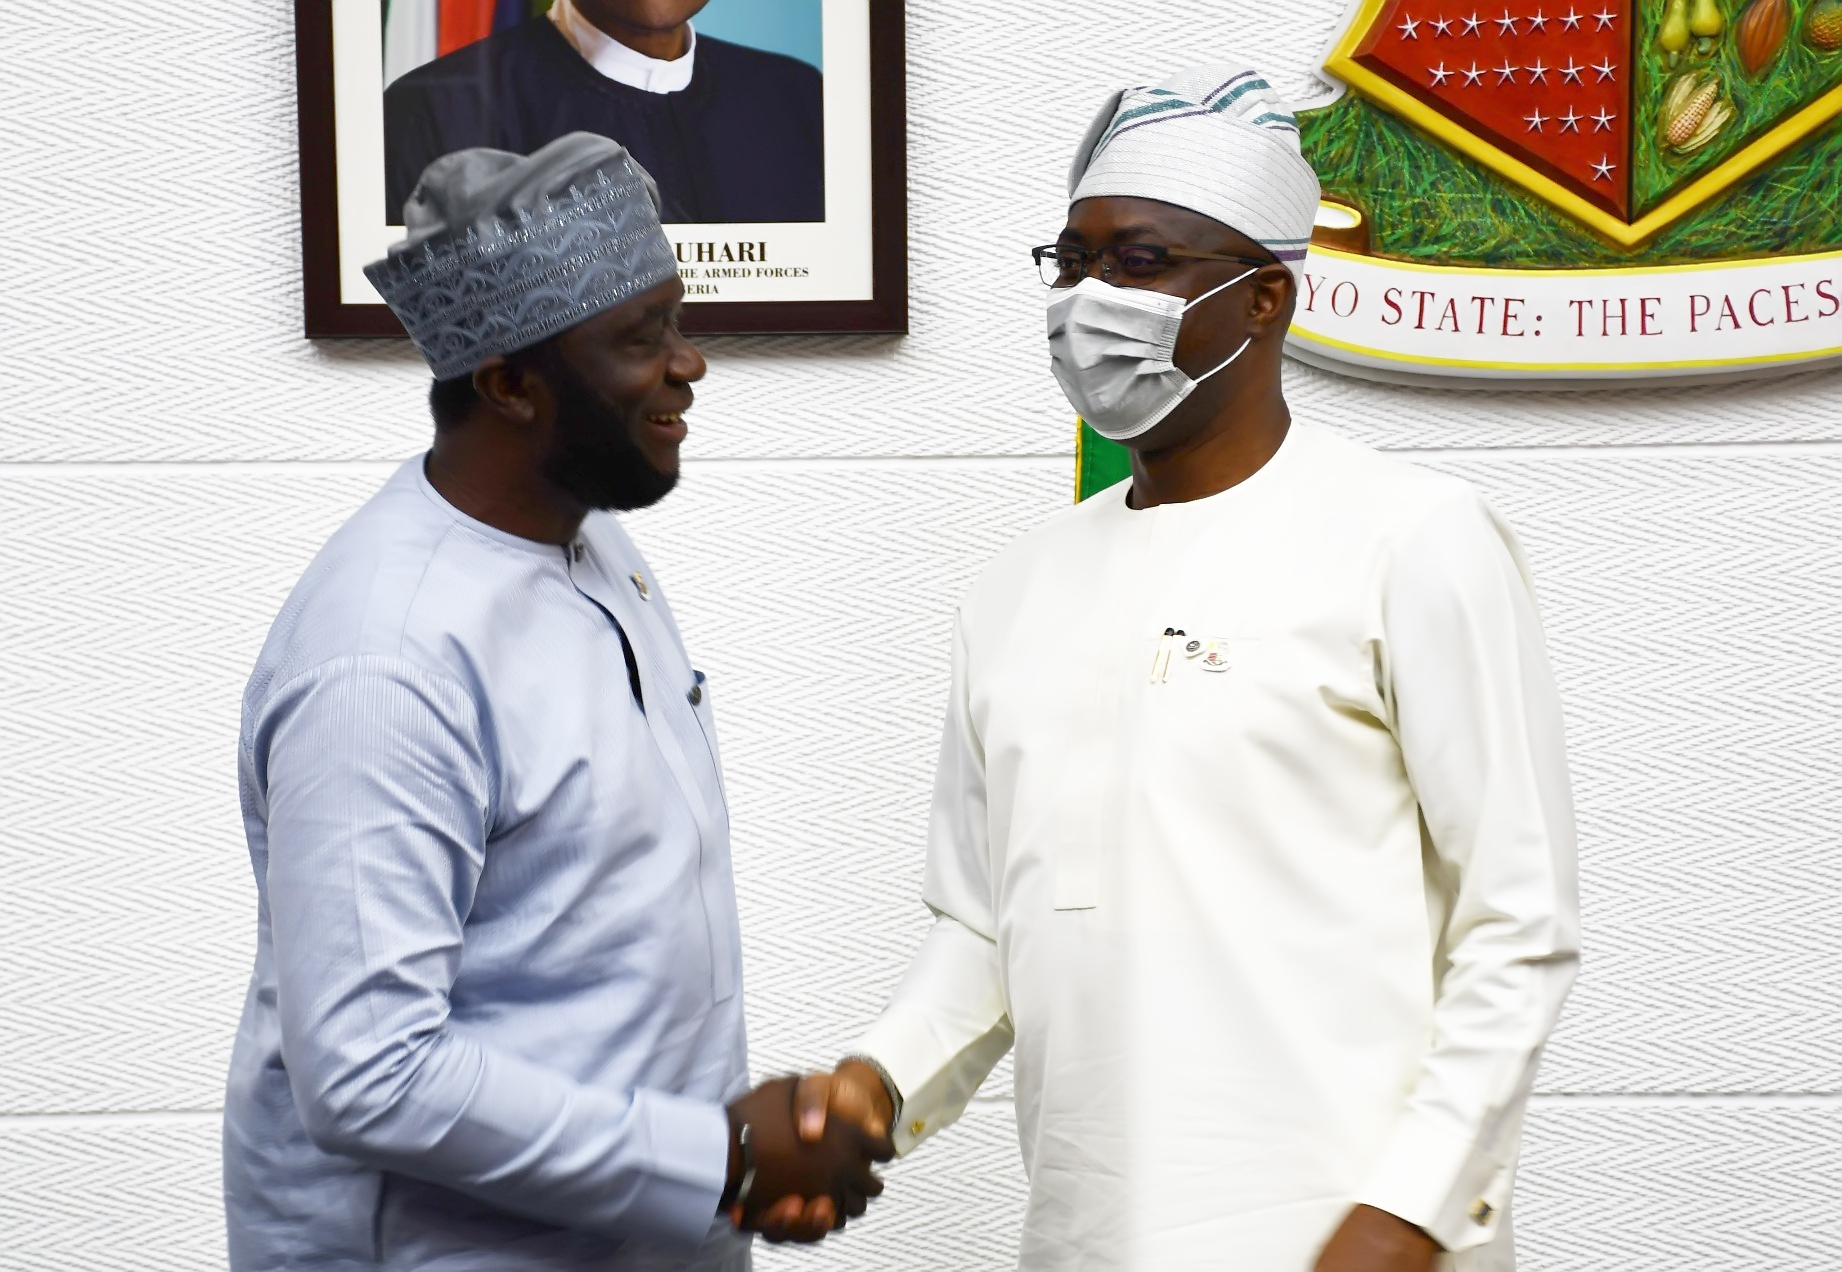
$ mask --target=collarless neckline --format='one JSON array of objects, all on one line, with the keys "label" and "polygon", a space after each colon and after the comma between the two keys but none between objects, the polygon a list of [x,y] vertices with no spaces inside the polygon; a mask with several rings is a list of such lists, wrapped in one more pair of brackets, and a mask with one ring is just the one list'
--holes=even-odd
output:
[{"label": "collarless neckline", "polygon": [[[566,564],[570,545],[544,542],[516,535],[479,520],[462,511],[445,498],[429,479],[426,473],[427,452],[411,462],[416,484],[422,493],[438,510],[463,528],[491,541],[536,556]],[[583,533],[579,530],[570,543],[580,542]]]},{"label": "collarless neckline", "polygon": [[1161,503],[1150,508],[1136,508],[1130,502],[1131,490],[1130,477],[1125,484],[1127,488],[1118,499],[1119,506],[1128,516],[1141,516],[1165,510],[1196,509],[1200,511],[1221,507],[1258,496],[1274,483],[1292,464],[1294,458],[1304,444],[1301,435],[1306,427],[1294,418],[1289,424],[1280,445],[1264,464],[1243,480],[1220,491],[1191,500]]}]

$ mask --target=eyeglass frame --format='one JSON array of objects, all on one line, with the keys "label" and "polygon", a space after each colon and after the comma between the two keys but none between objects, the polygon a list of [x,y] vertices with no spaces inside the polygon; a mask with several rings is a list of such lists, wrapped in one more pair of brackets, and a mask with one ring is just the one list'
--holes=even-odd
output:
[{"label": "eyeglass frame", "polygon": [[[1276,260],[1194,251],[1153,244],[1121,244],[1092,249],[1069,243],[1055,243],[1032,248],[1031,252],[1041,279],[1047,254],[1074,250],[1082,255],[1082,266],[1079,277],[1087,277],[1095,259],[1101,262],[1101,279],[1108,278],[1107,257],[1111,256],[1117,269],[1119,251],[1132,249],[1161,253],[1161,267],[1167,266],[1171,259],[1233,262],[1258,267],[1280,264]],[[1045,286],[1052,289],[1065,284],[1044,280]],[[1061,267],[1058,260],[1058,273]]]}]

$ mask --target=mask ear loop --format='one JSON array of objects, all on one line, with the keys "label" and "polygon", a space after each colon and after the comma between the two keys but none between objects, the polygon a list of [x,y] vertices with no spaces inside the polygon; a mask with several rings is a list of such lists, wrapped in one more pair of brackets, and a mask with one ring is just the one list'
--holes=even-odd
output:
[{"label": "mask ear loop", "polygon": [[1184,305],[1182,312],[1186,314],[1191,309],[1219,292],[1244,280],[1248,277],[1257,272],[1259,267],[1247,269],[1241,274],[1214,288]]},{"label": "mask ear loop", "polygon": [[1225,361],[1196,379],[1193,383],[1200,384],[1238,359],[1252,343],[1252,337],[1250,336],[1245,339],[1240,347]]},{"label": "mask ear loop", "polygon": [[[1242,281],[1258,271],[1256,267],[1212,289],[1185,305],[1183,313],[1187,314],[1189,310],[1219,292]],[[1252,337],[1248,336],[1231,356],[1203,375],[1194,379],[1193,384],[1200,384],[1238,359],[1252,343]]]}]

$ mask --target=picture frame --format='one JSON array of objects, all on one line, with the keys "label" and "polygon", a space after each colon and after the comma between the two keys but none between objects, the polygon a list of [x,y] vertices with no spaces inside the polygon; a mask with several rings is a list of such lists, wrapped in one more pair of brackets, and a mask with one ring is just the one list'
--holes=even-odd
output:
[{"label": "picture frame", "polygon": [[[706,199],[702,212],[662,181],[666,233],[675,245],[687,291],[682,327],[689,334],[906,333],[907,327],[905,40],[903,0],[780,0],[777,11],[797,15],[806,38],[799,53],[818,65],[822,116],[822,193],[795,191],[778,208]],[[401,120],[433,95],[408,93],[431,76],[403,80],[401,34],[390,27],[390,4],[421,4],[429,15],[454,0],[295,0],[304,322],[307,338],[405,336],[404,329],[361,273],[405,232],[387,218],[387,183],[408,187],[404,157],[421,167]],[[725,66],[791,67],[768,43],[792,40],[799,32],[758,34],[763,8],[723,28],[713,18],[758,0],[709,0],[712,32],[694,37],[705,45],[707,78]],[[564,46],[550,34],[549,0],[464,0],[503,14],[511,6],[529,4],[531,26],[517,36],[550,54]],[[402,90],[394,94],[386,125],[386,40]],[[765,214],[760,221],[673,218],[716,216],[738,208]],[[758,41],[759,55],[735,56],[740,40],[722,40],[719,31]],[[527,150],[552,139],[535,131],[521,148]],[[822,196],[823,221],[806,218]],[[696,190],[723,185],[719,171]],[[798,144],[810,147],[810,129],[798,133]],[[807,171],[792,155],[786,170]]]}]

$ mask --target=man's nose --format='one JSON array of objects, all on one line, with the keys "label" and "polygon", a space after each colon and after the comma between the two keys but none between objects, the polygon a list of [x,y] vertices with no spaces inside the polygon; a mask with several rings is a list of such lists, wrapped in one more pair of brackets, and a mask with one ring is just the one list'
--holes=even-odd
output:
[{"label": "man's nose", "polygon": [[688,338],[678,332],[676,344],[669,357],[666,369],[667,378],[678,383],[693,383],[702,379],[707,371],[707,363],[699,348]]}]

